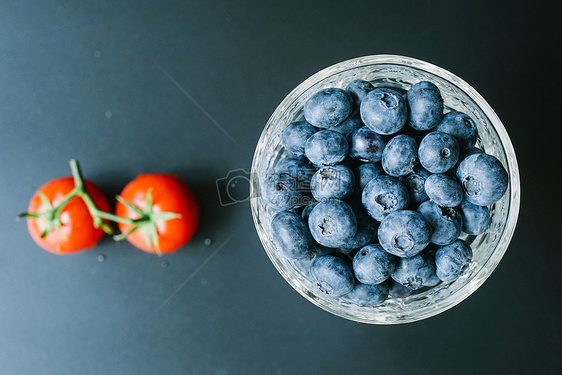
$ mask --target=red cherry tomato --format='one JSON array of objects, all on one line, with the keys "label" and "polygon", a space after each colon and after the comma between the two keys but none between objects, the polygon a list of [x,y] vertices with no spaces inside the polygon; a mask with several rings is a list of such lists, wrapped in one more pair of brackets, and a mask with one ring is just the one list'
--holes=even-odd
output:
[{"label": "red cherry tomato", "polygon": [[195,196],[186,184],[173,175],[155,174],[141,174],[126,185],[119,197],[116,207],[116,215],[122,218],[135,220],[135,223],[118,222],[118,227],[127,240],[136,247],[146,252],[160,254],[173,252],[189,241],[194,234],[199,224],[199,209]]},{"label": "red cherry tomato", "polygon": [[[57,217],[53,217],[49,221],[37,217],[27,216],[27,223],[29,232],[34,241],[42,248],[56,254],[68,254],[94,247],[104,235],[104,231],[100,228],[95,228],[92,217],[86,205],[81,197],[75,195],[64,207]],[[59,205],[68,193],[74,189],[75,183],[74,178],[69,176],[52,180],[44,185],[32,196],[28,208],[28,213],[37,214],[46,213]],[[102,191],[92,182],[85,180],[85,186],[93,201],[99,209],[107,212],[110,208],[108,201]],[[58,221],[47,234],[43,236],[48,226]]]}]

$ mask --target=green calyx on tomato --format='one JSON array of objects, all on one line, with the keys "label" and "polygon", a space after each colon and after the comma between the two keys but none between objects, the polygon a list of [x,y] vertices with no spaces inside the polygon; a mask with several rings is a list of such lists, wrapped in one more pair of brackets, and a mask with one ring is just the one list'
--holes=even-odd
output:
[{"label": "green calyx on tomato", "polygon": [[118,195],[116,198],[119,202],[133,210],[139,217],[135,219],[124,219],[120,217],[118,218],[122,220],[126,220],[128,224],[133,224],[132,228],[126,232],[112,237],[116,240],[123,240],[131,234],[139,229],[143,229],[147,248],[155,251],[160,256],[162,255],[158,238],[158,229],[156,223],[159,221],[164,221],[174,219],[178,219],[182,217],[182,215],[174,212],[155,212],[153,209],[152,192],[150,188],[146,194],[146,201],[143,209],[140,208],[129,202]]},{"label": "green calyx on tomato", "polygon": [[52,232],[56,230],[60,231],[62,226],[61,214],[69,202],[76,197],[81,198],[88,210],[92,218],[94,227],[102,229],[106,234],[113,234],[111,226],[104,220],[112,220],[113,216],[99,209],[93,200],[87,189],[78,162],[74,159],[70,159],[70,166],[75,185],[73,189],[65,195],[61,202],[55,205],[50,202],[48,197],[40,190],[36,191],[40,197],[45,208],[43,212],[26,212],[21,214],[16,218],[34,218],[43,221],[45,230],[39,237],[44,238]]},{"label": "green calyx on tomato", "polygon": [[190,240],[194,234],[199,224],[199,208],[195,196],[186,184],[173,174],[150,173],[148,174],[141,174],[127,184],[120,193],[115,209],[115,214],[121,218],[132,219],[131,224],[121,221],[117,223],[121,233],[128,234],[126,240],[141,250],[159,255],[174,252]]}]

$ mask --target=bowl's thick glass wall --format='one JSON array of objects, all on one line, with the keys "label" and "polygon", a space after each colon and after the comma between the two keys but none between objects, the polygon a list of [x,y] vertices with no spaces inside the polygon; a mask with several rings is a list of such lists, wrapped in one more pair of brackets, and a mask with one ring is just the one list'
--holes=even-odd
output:
[{"label": "bowl's thick glass wall", "polygon": [[[276,268],[291,285],[307,299],[328,311],[345,318],[362,322],[380,324],[390,324],[410,322],[433,316],[454,306],[469,296],[486,280],[504,255],[514,231],[519,210],[520,192],[519,173],[514,150],[505,128],[493,110],[479,94],[463,80],[440,68],[419,60],[395,55],[376,55],[349,60],[324,69],[303,82],[289,94],[277,108],[266,125],[257,145],[252,166],[253,177],[251,207],[257,231],[267,253]],[[343,299],[334,300],[317,293],[316,289],[292,262],[278,256],[270,239],[268,225],[274,212],[259,198],[259,182],[265,178],[278,160],[286,156],[281,144],[281,134],[285,126],[292,121],[303,118],[302,109],[307,99],[321,89],[331,87],[345,88],[353,79],[363,79],[371,82],[376,86],[390,87],[405,91],[418,81],[429,80],[438,86],[444,99],[445,111],[456,110],[470,114],[477,124],[479,133],[478,146],[499,159],[507,169],[510,178],[508,191],[502,199],[491,207],[493,213],[491,226],[484,235],[463,237],[472,247],[475,256],[470,268],[459,280],[449,284],[441,284],[427,291],[402,299],[389,298],[384,304],[374,308],[356,306]]]}]

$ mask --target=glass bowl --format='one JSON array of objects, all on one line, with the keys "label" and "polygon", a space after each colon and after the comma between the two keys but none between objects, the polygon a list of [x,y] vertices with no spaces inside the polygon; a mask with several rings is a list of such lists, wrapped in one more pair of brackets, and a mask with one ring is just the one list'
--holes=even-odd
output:
[{"label": "glass bowl", "polygon": [[[515,153],[507,132],[495,112],[476,90],[457,76],[439,67],[417,59],[393,55],[372,55],[348,60],[329,67],[315,74],[300,84],[281,102],[268,121],[257,144],[252,165],[251,208],[256,229],[267,254],[278,271],[293,288],[312,303],[338,316],[355,321],[374,324],[395,324],[412,322],[431,317],[451,308],[470,296],[490,275],[499,263],[507,249],[515,229],[520,203],[520,177]],[[331,87],[344,88],[354,79],[368,80],[376,87],[389,87],[405,91],[418,81],[427,80],[437,85],[444,100],[445,112],[455,110],[467,113],[476,121],[479,134],[477,146],[500,160],[508,172],[510,186],[502,199],[490,206],[491,222],[489,229],[479,236],[461,236],[473,249],[473,260],[468,270],[457,280],[451,283],[441,283],[433,288],[398,299],[390,297],[381,305],[374,307],[366,307],[355,305],[345,298],[334,298],[321,293],[304,274],[302,264],[286,259],[278,254],[271,239],[269,224],[275,211],[265,204],[259,195],[259,183],[264,180],[275,164],[287,155],[281,144],[281,134],[286,125],[293,121],[303,119],[303,107],[308,98],[321,89]]]}]

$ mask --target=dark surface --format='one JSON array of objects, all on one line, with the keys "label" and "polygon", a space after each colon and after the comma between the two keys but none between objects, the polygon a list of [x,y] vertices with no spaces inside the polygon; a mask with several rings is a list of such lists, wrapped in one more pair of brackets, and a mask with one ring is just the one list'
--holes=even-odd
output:
[{"label": "dark surface", "polygon": [[[62,1],[0,0],[0,16],[0,369],[1,374],[372,374],[553,374],[562,371],[560,279],[562,259],[560,241],[560,138],[560,38],[560,2],[467,1],[333,2],[277,2],[133,1]],[[463,303],[440,315],[420,322],[398,326],[372,326],[343,320],[308,303],[281,278],[264,252],[254,229],[248,202],[221,207],[215,182],[233,170],[248,170],[260,132],[279,102],[301,81],[325,67],[350,58],[384,52],[420,58],[455,73],[476,88],[498,113],[511,137],[518,156],[522,182],[522,206],[517,229],[505,257],[487,282]],[[98,183],[110,197],[140,172],[174,172],[193,186],[203,208],[202,227],[191,243],[176,253],[159,258],[107,238],[93,250],[62,258],[39,249],[28,236],[25,222],[15,222],[15,216],[26,208],[34,187],[69,172],[69,158],[79,159],[86,177]]]}]

